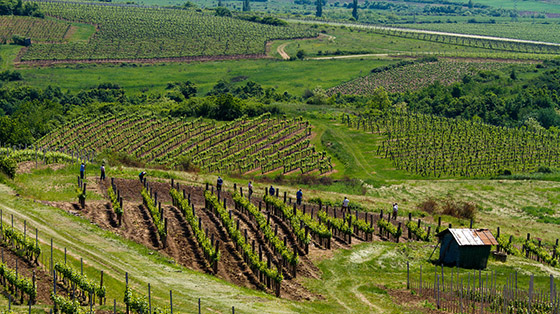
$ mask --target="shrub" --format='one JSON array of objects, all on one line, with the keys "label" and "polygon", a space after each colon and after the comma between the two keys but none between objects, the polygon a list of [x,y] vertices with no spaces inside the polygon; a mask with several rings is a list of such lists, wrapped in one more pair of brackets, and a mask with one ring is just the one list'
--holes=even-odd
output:
[{"label": "shrub", "polygon": [[427,212],[431,214],[433,214],[439,212],[439,206],[436,199],[429,197],[424,201],[418,204],[417,207],[419,210]]},{"label": "shrub", "polygon": [[472,202],[462,201],[458,201],[453,199],[449,197],[442,199],[437,199],[429,197],[417,205],[418,209],[429,213],[430,214],[442,214],[451,216],[459,218],[470,219],[474,219],[477,209],[477,205]]},{"label": "shrub", "polygon": [[12,158],[4,156],[0,156],[0,172],[6,174],[9,178],[13,179],[15,176],[17,169],[17,164]]},{"label": "shrub", "polygon": [[547,166],[539,166],[537,170],[538,173],[548,174],[553,172],[551,168]]}]

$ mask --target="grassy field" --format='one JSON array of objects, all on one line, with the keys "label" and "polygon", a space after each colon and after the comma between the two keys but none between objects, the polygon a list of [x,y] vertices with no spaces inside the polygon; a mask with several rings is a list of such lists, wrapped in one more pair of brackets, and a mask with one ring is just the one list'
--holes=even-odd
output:
[{"label": "grassy field", "polygon": [[245,77],[260,84],[265,88],[271,87],[280,92],[286,91],[299,97],[305,89],[312,89],[318,86],[328,88],[337,85],[341,82],[352,79],[364,74],[363,70],[394,62],[386,59],[375,60],[322,60],[299,62],[293,62],[277,60],[248,60],[159,64],[118,66],[120,65],[73,65],[43,68],[25,68],[21,69],[26,84],[41,88],[54,85],[73,91],[91,88],[101,83],[110,82],[118,84],[125,89],[134,93],[145,91],[156,92],[163,91],[169,82],[185,81],[189,80],[195,83],[199,89],[199,94],[205,94],[221,79],[228,81],[238,77]]}]

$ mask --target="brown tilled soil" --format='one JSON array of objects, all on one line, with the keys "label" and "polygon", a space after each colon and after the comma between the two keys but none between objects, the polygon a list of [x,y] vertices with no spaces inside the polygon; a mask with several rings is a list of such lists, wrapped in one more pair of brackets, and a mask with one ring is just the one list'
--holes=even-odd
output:
[{"label": "brown tilled soil", "polygon": [[[42,304],[52,304],[50,298],[50,294],[52,290],[52,277],[45,271],[34,263],[31,263],[25,259],[14,254],[8,247],[0,245],[0,249],[2,252],[3,263],[7,265],[10,269],[15,270],[17,261],[17,267],[18,273],[27,278],[31,279],[33,275],[33,271],[35,271],[37,288],[37,303]],[[7,299],[8,295],[4,287],[0,287],[0,291]],[[20,299],[14,300],[15,304],[20,304]],[[24,298],[24,303],[27,304],[27,297]]]},{"label": "brown tilled soil", "polygon": [[[86,201],[86,209],[80,209],[75,203],[59,202],[46,202],[76,215],[85,217],[94,223],[123,237],[129,239],[165,254],[180,264],[194,270],[209,273],[213,272],[197,242],[190,226],[185,220],[183,213],[171,205],[171,199],[168,193],[171,186],[170,182],[149,182],[150,189],[157,194],[168,222],[168,238],[164,244],[160,238],[147,208],[142,205],[141,191],[143,186],[139,180],[113,179],[123,200],[124,214],[120,225],[109,201]],[[200,218],[203,228],[211,236],[220,241],[221,256],[215,276],[240,286],[273,292],[264,286],[245,262],[228,235],[219,218],[212,211],[204,209],[204,186],[181,186],[180,190],[185,190],[195,208],[196,216]],[[353,237],[351,245],[347,243],[343,236],[334,236],[331,245],[330,251],[313,241],[309,247],[309,253],[305,255],[305,248],[298,246],[297,240],[286,223],[281,218],[270,214],[270,224],[281,239],[285,238],[287,245],[298,250],[300,261],[298,265],[295,279],[290,271],[285,269],[281,289],[281,297],[294,300],[311,300],[322,299],[322,296],[311,293],[301,284],[301,278],[320,278],[321,273],[314,263],[332,256],[334,250],[341,248],[347,249],[366,240],[361,237]],[[271,258],[274,263],[278,261],[259,228],[249,215],[234,209],[234,203],[229,192],[223,191],[221,197],[226,199],[227,206],[232,212],[232,217],[239,222],[241,233],[247,233],[248,242],[254,245],[255,253],[261,246],[264,260]],[[112,179],[107,180],[91,187],[104,196]],[[340,208],[329,207],[328,212],[330,216],[342,217],[343,213]],[[305,212],[309,213],[313,210],[314,218],[319,208],[317,204],[306,204]],[[396,290],[393,297],[402,299],[408,296]],[[262,199],[255,195],[251,200],[257,207]],[[403,237],[407,234],[404,224],[405,218],[399,218],[403,228]],[[266,206],[262,203],[262,211],[267,215]],[[423,307],[421,312],[430,313],[440,313],[427,311]],[[372,240],[377,241],[382,239],[375,235]],[[367,218],[361,212],[359,218]]]},{"label": "brown tilled soil", "polygon": [[[170,183],[150,182],[149,184],[153,191],[158,193],[158,199],[163,202],[164,215],[168,220],[168,238],[165,246],[160,238],[147,209],[143,206],[140,192],[143,187],[139,180],[114,179],[123,201],[124,212],[120,227],[109,201],[87,201],[85,209],[81,210],[75,203],[59,202],[48,202],[49,204],[63,209],[76,215],[86,217],[94,223],[123,237],[144,245],[151,249],[156,250],[172,258],[180,264],[193,270],[213,273],[197,243],[190,225],[185,220],[183,214],[176,208],[170,205],[171,200],[169,195]],[[204,209],[204,187],[181,186],[181,190],[185,189],[195,207],[196,216],[201,218],[203,229],[208,229],[208,233],[220,241],[220,249],[221,255],[216,276],[237,285],[249,288],[265,290],[273,294],[258,279],[239,254],[218,217],[209,210]],[[303,248],[298,248],[300,259],[297,269],[297,275],[295,279],[285,270],[281,290],[281,297],[296,300],[307,300],[323,298],[306,290],[300,281],[301,277],[320,278],[320,271],[304,253]],[[226,197],[228,206],[236,220],[239,220],[241,230],[247,230],[248,243],[255,242],[255,253],[260,245],[263,249],[263,257],[266,261],[267,254],[272,252],[258,226],[245,214],[233,209],[233,201],[229,193],[223,192],[221,197]],[[271,226],[278,229],[279,236],[286,239],[291,247],[297,247],[296,240],[286,224],[279,218],[271,215]],[[111,180],[107,179],[96,188],[105,194]],[[310,256],[317,255],[326,250],[310,245]],[[333,241],[334,247],[347,246]]]}]

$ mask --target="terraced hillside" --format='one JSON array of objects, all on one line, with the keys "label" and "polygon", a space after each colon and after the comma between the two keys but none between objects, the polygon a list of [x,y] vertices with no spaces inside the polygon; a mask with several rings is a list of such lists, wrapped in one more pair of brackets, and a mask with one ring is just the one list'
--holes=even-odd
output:
[{"label": "terraced hillside", "polygon": [[249,55],[264,54],[266,42],[275,39],[285,39],[317,36],[316,32],[302,26],[272,26],[225,17],[215,16],[212,11],[199,12],[192,10],[177,10],[131,6],[104,5],[92,3],[39,2],[40,6],[46,15],[64,20],[96,25],[99,31],[90,38],[89,42],[69,43],[56,45],[38,44],[31,46],[21,61],[38,60],[75,60],[173,58],[203,56]]},{"label": "terraced hillside", "polygon": [[192,162],[203,171],[214,172],[244,173],[255,171],[266,173],[279,170],[283,173],[298,171],[306,173],[318,170],[321,174],[332,170],[330,159],[324,152],[318,152],[310,143],[311,129],[309,123],[300,118],[284,119],[271,118],[269,113],[254,119],[241,118],[224,124],[198,119],[187,121],[176,119],[166,119],[137,115],[104,116],[97,118],[80,118],[47,135],[38,142],[37,146],[48,147],[52,150],[64,151],[73,155],[80,151],[93,151],[100,152],[108,150],[130,154],[143,162],[162,165],[177,166]]}]

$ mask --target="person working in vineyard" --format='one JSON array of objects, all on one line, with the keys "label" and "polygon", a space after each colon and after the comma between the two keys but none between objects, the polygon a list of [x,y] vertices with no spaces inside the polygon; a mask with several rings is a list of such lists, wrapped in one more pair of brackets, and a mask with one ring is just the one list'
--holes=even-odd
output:
[{"label": "person working in vineyard", "polygon": [[303,194],[301,189],[300,188],[296,194],[296,199],[297,205],[301,205]]},{"label": "person working in vineyard", "polygon": [[144,178],[146,175],[147,174],[146,171],[142,171],[139,175],[140,182],[143,182]]},{"label": "person working in vineyard", "polygon": [[393,219],[394,221],[397,217],[398,210],[398,206],[397,203],[394,203],[393,206]]},{"label": "person working in vineyard", "polygon": [[216,187],[218,192],[221,191],[223,183],[223,179],[219,176],[218,175],[217,183]]},{"label": "person working in vineyard", "polygon": [[272,185],[271,185],[269,189],[269,194],[272,196],[276,195],[275,194],[275,190]]},{"label": "person working in vineyard", "polygon": [[100,169],[100,180],[105,181],[105,176],[106,178],[105,171],[105,167],[103,162],[102,165]]},{"label": "person working in vineyard", "polygon": [[249,200],[250,200],[253,193],[253,186],[251,181],[249,181],[248,186],[248,196]]},{"label": "person working in vineyard", "polygon": [[344,212],[348,210],[349,200],[348,201],[347,197],[345,197],[342,204],[342,211]]},{"label": "person working in vineyard", "polygon": [[82,162],[80,168],[80,178],[83,180],[85,176],[85,171],[86,167],[84,162]]}]

